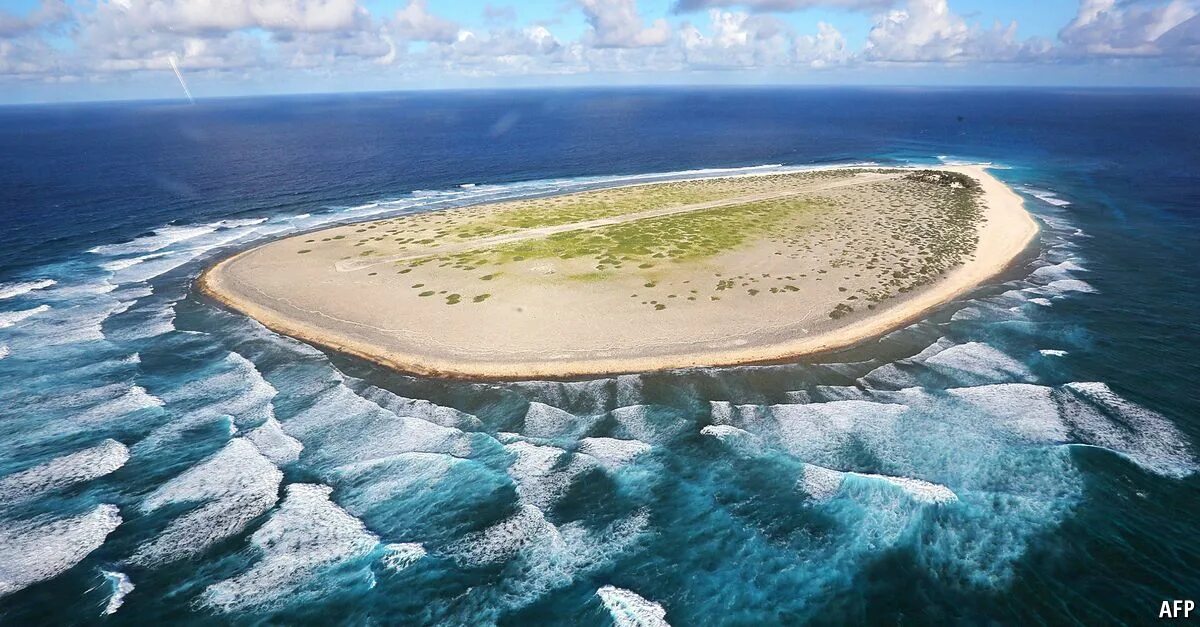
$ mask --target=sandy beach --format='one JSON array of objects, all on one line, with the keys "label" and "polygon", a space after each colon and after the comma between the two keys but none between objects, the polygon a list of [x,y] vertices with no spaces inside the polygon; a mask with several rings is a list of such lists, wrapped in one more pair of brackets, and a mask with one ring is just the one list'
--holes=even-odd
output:
[{"label": "sandy beach", "polygon": [[970,247],[941,252],[939,245],[960,224],[946,217],[938,194],[953,194],[893,170],[825,171],[747,182],[735,176],[701,184],[656,184],[542,201],[478,206],[333,228],[270,242],[216,263],[196,282],[203,293],[281,333],[409,373],[475,379],[557,378],[777,361],[845,348],[907,324],[998,275],[1030,244],[1039,229],[1017,194],[978,166],[923,168],[969,177],[978,183],[978,216],[971,222]]}]

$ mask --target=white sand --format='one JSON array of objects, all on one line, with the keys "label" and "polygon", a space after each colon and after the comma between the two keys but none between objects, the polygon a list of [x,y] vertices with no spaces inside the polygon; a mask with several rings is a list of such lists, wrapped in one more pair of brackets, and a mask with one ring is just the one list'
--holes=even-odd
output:
[{"label": "white sand", "polygon": [[[522,266],[527,275],[492,284],[424,267],[406,276],[383,271],[369,276],[372,264],[345,264],[345,258],[295,254],[317,235],[347,232],[348,226],[272,242],[221,261],[200,276],[198,284],[205,293],[276,331],[406,372],[427,375],[481,379],[554,378],[778,361],[851,346],[909,323],[996,276],[1027,248],[1039,229],[1017,194],[978,166],[927,168],[964,173],[981,183],[985,207],[974,255],[932,283],[837,320],[828,318],[829,307],[840,298],[833,283],[808,283],[803,291],[776,298],[727,298],[684,303],[681,297],[663,312],[639,306],[628,292],[641,286],[540,280],[539,273],[554,273],[553,266],[529,262]],[[420,272],[432,273],[454,293],[491,286],[496,293],[485,302],[447,306],[429,298],[416,299],[408,289]],[[786,257],[773,256],[759,245],[724,254],[721,261],[745,272],[782,274],[788,271]],[[714,266],[699,264],[709,278]],[[692,276],[678,273],[671,280]]]}]

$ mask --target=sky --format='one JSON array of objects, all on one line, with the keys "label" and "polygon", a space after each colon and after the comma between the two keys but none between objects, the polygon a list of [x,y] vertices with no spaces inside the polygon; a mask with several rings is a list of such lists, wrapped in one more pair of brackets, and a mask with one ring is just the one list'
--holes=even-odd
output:
[{"label": "sky", "polygon": [[1200,0],[73,0],[0,0],[0,103],[185,98],[183,80],[196,98],[270,94],[432,89],[630,85],[835,85],[1200,87]]}]

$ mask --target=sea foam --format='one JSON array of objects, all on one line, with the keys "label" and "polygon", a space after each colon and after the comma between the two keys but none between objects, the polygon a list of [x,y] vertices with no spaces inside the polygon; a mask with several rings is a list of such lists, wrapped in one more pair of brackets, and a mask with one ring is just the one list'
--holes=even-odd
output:
[{"label": "sea foam", "polygon": [[282,473],[248,441],[240,438],[230,441],[222,450],[159,487],[142,501],[141,510],[152,512],[166,505],[176,503],[202,503],[198,507],[176,518],[157,536],[141,547],[133,558],[136,563],[150,566],[196,555],[220,540],[242,531],[250,521],[268,511],[276,502]]},{"label": "sea foam", "polygon": [[332,491],[328,486],[309,484],[290,484],[281,507],[251,536],[251,542],[261,557],[246,571],[234,577],[209,586],[201,597],[207,605],[225,612],[270,608],[299,599],[310,598],[328,593],[331,589],[320,584],[319,576],[327,570],[367,555],[378,545],[378,538],[366,529],[362,523],[332,502],[329,497]]},{"label": "sea foam", "polygon": [[20,472],[0,478],[0,508],[55,490],[92,480],[115,471],[124,465],[129,457],[128,449],[117,441],[109,439],[95,446],[62,456]]},{"label": "sea foam", "polygon": [[11,327],[33,316],[49,311],[52,308],[48,305],[43,304],[32,308],[21,310],[4,312],[0,312],[0,329]]},{"label": "sea foam", "polygon": [[102,615],[110,615],[116,613],[123,604],[125,598],[135,587],[129,577],[124,573],[113,571],[101,571],[113,590],[110,596]]},{"label": "sea foam", "polygon": [[16,297],[37,290],[41,290],[56,285],[56,281],[52,279],[36,279],[38,280],[8,283],[0,283],[0,300]]},{"label": "sea foam", "polygon": [[587,431],[597,420],[600,416],[580,416],[537,401],[530,403],[524,419],[524,426],[521,433],[526,436],[540,438],[573,437]]},{"label": "sea foam", "polygon": [[607,585],[597,590],[597,594],[612,617],[614,624],[618,627],[669,627],[669,623],[665,620],[666,613],[664,608],[659,604],[648,600],[629,590]]},{"label": "sea foam", "polygon": [[1064,418],[1070,424],[1073,435],[1085,443],[1106,448],[1122,454],[1149,471],[1169,477],[1182,478],[1194,474],[1200,468],[1186,436],[1167,418],[1159,413],[1125,399],[1114,392],[1103,382],[1076,382],[1064,385],[1064,390],[1071,395],[1062,405]]},{"label": "sea foam", "polygon": [[117,506],[103,503],[87,513],[67,518],[53,519],[41,518],[23,521],[0,528],[0,596],[20,590],[34,583],[49,579],[71,568],[104,543],[109,534],[122,522]]},{"label": "sea foam", "polygon": [[517,484],[518,495],[526,502],[543,511],[562,497],[577,476],[595,467],[596,463],[589,457],[572,455],[561,449],[549,446],[541,446],[522,441],[505,444],[505,448],[516,455],[516,459],[509,469],[509,473]]},{"label": "sea foam", "polygon": [[579,440],[579,452],[596,458],[605,469],[611,471],[616,470],[630,463],[640,456],[650,451],[652,447],[645,443],[635,440],[626,440],[603,437],[592,437]]},{"label": "sea foam", "polygon": [[385,552],[381,560],[386,567],[394,571],[400,571],[408,568],[417,562],[427,554],[425,549],[420,543],[392,543],[384,546]]},{"label": "sea foam", "polygon": [[246,437],[258,448],[260,452],[277,465],[282,465],[297,461],[304,446],[297,440],[286,434],[277,420],[272,416],[260,426],[247,433]]},{"label": "sea foam", "polygon": [[176,243],[195,238],[213,232],[219,227],[215,224],[209,225],[185,226],[167,226],[159,228],[150,235],[141,236],[125,243],[101,245],[91,248],[88,252],[99,255],[119,255],[157,251]]}]

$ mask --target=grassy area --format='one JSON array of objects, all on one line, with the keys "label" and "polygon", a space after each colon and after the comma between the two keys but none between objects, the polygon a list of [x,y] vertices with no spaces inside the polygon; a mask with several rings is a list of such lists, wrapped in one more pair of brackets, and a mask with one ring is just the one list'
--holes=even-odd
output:
[{"label": "grassy area", "polygon": [[598,228],[554,234],[546,237],[446,256],[441,264],[466,270],[528,260],[592,258],[597,272],[572,275],[572,280],[593,281],[604,278],[603,271],[632,265],[645,271],[661,263],[705,258],[722,253],[754,240],[781,223],[795,224],[797,218],[826,209],[827,205],[811,200],[777,199],[741,205],[727,206],[675,215],[640,220]]},{"label": "grassy area", "polygon": [[[950,172],[872,169],[866,172],[894,175],[826,189],[812,188],[795,195],[626,221],[618,224],[567,231],[472,249],[468,240],[529,229],[568,224],[735,197],[795,190],[796,186],[857,176],[853,172],[835,171],[654,184],[519,201],[393,219],[357,227],[361,256],[385,255],[392,250],[417,254],[396,264],[395,272],[435,278],[439,269],[464,270],[481,288],[506,275],[587,284],[631,276],[641,288],[628,296],[653,310],[732,298],[770,299],[809,290],[836,295],[830,317],[838,319],[929,283],[968,259],[977,246],[977,228],[982,215],[979,185],[968,176]],[[718,267],[713,275],[685,282],[678,273],[688,261],[707,261],[728,252],[765,243],[764,255],[788,265],[774,275],[732,267]],[[414,284],[414,294],[452,304],[486,301],[492,295],[469,288],[462,294],[430,290]]]}]

